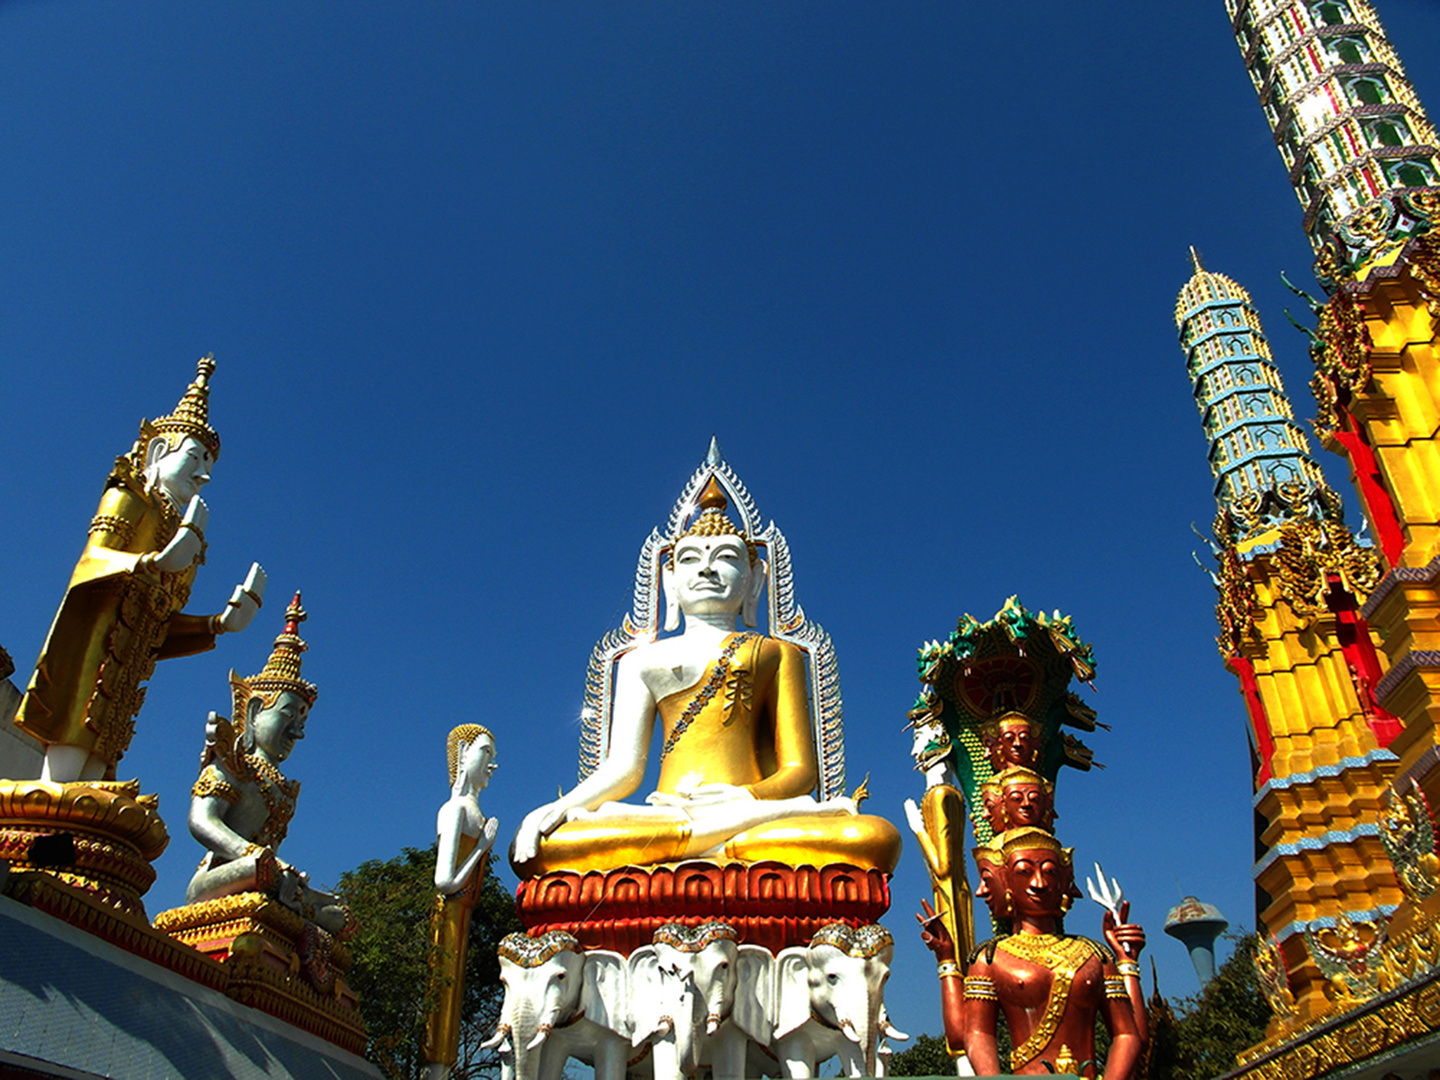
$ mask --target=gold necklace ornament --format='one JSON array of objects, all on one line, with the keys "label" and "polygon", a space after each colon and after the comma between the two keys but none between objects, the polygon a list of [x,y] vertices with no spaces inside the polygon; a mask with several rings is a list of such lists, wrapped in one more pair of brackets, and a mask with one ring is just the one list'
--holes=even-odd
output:
[{"label": "gold necklace ornament", "polygon": [[1013,1050],[1011,1057],[1011,1071],[1017,1072],[1034,1059],[1053,1039],[1065,1011],[1072,981],[1082,966],[1092,958],[1104,959],[1096,945],[1083,937],[1061,937],[1049,934],[1018,933],[1002,939],[997,944],[997,949],[1021,960],[1046,968],[1051,972],[1052,980],[1044,1012],[1029,1038]]}]

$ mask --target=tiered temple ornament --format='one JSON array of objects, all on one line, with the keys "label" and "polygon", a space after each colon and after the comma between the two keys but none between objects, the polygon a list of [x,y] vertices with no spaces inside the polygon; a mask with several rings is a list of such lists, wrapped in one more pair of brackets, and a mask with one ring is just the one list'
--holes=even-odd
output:
[{"label": "tiered temple ornament", "polygon": [[430,922],[430,986],[426,999],[429,1008],[423,1049],[427,1080],[446,1080],[458,1059],[460,1024],[470,919],[484,882],[487,861],[498,831],[498,819],[485,817],[478,799],[496,768],[494,735],[482,725],[470,723],[457,726],[447,736],[447,758],[452,792],[437,814],[437,862],[434,879],[437,892]]},{"label": "tiered temple ornament", "polygon": [[[843,740],[833,646],[822,628],[809,621],[795,600],[788,545],[775,524],[763,525],[751,497],[713,445],[683,493],[663,530],[654,530],[640,553],[633,612],[595,647],[587,687],[580,784],[525,817],[512,846],[522,920],[532,935],[564,930],[584,946],[630,955],[667,923],[725,922],[745,942],[777,953],[788,947],[806,948],[827,923],[870,924],[888,909],[888,878],[901,852],[899,832],[883,818],[860,814],[844,790]],[[655,741],[659,760],[658,786],[642,806],[619,802],[638,790]],[[768,634],[737,629],[737,618],[754,628],[768,579]]]},{"label": "tiered temple ornament", "polygon": [[[921,806],[907,801],[907,814],[929,865],[936,900],[922,918],[924,940],[937,956],[947,1045],[980,1075],[1067,1073],[1096,1077],[1094,1031],[1097,1015],[1113,1036],[1103,1075],[1108,1080],[1132,1077],[1148,1036],[1137,958],[1145,942],[1142,928],[1127,922],[1128,905],[1114,883],[1091,886],[1091,896],[1108,909],[1102,923],[1107,945],[1064,933],[1063,918],[1076,896],[1072,855],[1053,835],[1055,780],[1061,765],[1090,769],[1092,753],[1061,726],[1095,730],[1095,714],[1067,690],[1072,674],[1088,682],[1095,672],[1091,650],[1080,642],[1068,617],[1029,613],[1012,597],[993,620],[982,624],[966,615],[946,643],[931,642],[920,650],[919,665],[925,691],[911,713],[918,767],[926,772],[928,788]],[[998,936],[976,946],[964,873],[963,807],[967,807],[979,847],[974,851],[980,883],[975,895],[986,902]],[[995,1033],[1001,1011],[1016,1045],[1009,1061],[1000,1062]]]},{"label": "tiered temple ornament", "polygon": [[306,617],[298,592],[287,610],[285,624],[261,673],[245,679],[231,671],[234,718],[209,715],[200,774],[193,788],[189,822],[192,834],[207,850],[186,891],[187,905],[157,915],[156,927],[222,964],[226,971],[225,992],[242,1002],[272,1013],[359,1053],[366,1036],[353,993],[342,976],[351,963],[346,941],[359,929],[349,911],[336,897],[311,887],[307,876],[277,855],[295,811],[300,782],[287,779],[279,769],[305,734],[306,722],[318,689],[300,676],[302,655],[307,647],[297,631]]},{"label": "tiered temple ornament", "polygon": [[131,921],[149,930],[141,897],[156,877],[150,864],[165,849],[169,837],[153,796],[141,796],[138,781],[116,782],[116,766],[130,743],[146,682],[159,659],[212,649],[217,634],[246,627],[260,604],[266,579],[257,564],[218,616],[183,614],[205,546],[206,506],[198,495],[219,453],[219,438],[208,422],[209,381],[215,362],[207,356],[173,413],[142,423],[134,447],[115,461],[82,552],[14,721],[46,747],[41,777],[0,779],[0,856],[25,877],[26,900],[131,947],[138,947]]}]

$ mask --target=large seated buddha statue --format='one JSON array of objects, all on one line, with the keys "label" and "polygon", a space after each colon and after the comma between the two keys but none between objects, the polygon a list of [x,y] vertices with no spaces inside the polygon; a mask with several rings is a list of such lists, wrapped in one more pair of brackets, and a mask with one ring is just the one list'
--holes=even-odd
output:
[{"label": "large seated buddha statue", "polygon": [[[788,548],[774,524],[761,531],[748,495],[713,448],[672,515],[667,530],[653,532],[641,555],[635,615],[598,645],[591,667],[580,784],[524,817],[512,847],[512,865],[522,879],[562,870],[580,872],[704,859],[719,863],[772,861],[791,866],[843,865],[887,874],[895,868],[901,845],[898,832],[886,819],[857,813],[855,801],[845,796],[838,698],[830,639],[793,604]],[[639,789],[653,752],[660,756],[657,788],[640,804],[622,802]],[[753,631],[768,576],[773,575],[768,635]],[[657,574],[664,594],[664,630],[678,633],[659,635],[659,599],[651,588]],[[732,500],[741,523],[727,515]]]}]

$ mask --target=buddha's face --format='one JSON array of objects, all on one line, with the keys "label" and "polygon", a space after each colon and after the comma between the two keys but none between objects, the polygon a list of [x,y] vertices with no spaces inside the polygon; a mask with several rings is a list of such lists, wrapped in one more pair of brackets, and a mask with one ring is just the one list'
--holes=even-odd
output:
[{"label": "buddha's face", "polygon": [[1043,848],[1015,851],[1007,857],[1005,871],[1015,915],[1041,918],[1062,916],[1072,887],[1072,874],[1058,852]]},{"label": "buddha's face", "polygon": [[152,461],[150,466],[155,482],[177,506],[185,507],[209,479],[214,460],[207,448],[194,437],[186,436],[175,449],[168,450]]},{"label": "buddha's face", "polygon": [[304,738],[304,729],[310,706],[304,697],[292,691],[281,691],[273,705],[262,707],[251,722],[255,745],[275,765],[287,759],[297,741]]},{"label": "buddha's face", "polygon": [[747,547],[741,537],[734,535],[710,536],[687,536],[678,541],[674,553],[674,580],[676,601],[683,612],[696,614],[739,613],[752,585],[754,569],[750,563]]},{"label": "buddha's face", "polygon": [[471,788],[477,791],[485,788],[497,767],[495,745],[490,737],[482,734],[466,746],[459,763],[460,772],[467,777]]}]

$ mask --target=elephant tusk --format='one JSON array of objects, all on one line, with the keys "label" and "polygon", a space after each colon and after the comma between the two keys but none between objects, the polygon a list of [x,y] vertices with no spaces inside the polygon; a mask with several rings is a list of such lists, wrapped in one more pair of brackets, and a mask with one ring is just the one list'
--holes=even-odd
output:
[{"label": "elephant tusk", "polygon": [[900,1031],[887,1022],[882,1026],[882,1032],[885,1037],[893,1039],[897,1041],[907,1041],[911,1038],[907,1034]]},{"label": "elephant tusk", "polygon": [[669,1034],[675,1032],[675,1022],[673,1018],[667,1015],[662,1015],[658,1020],[656,1032],[660,1034]]},{"label": "elephant tusk", "polygon": [[840,1020],[839,1027],[842,1033],[853,1042],[860,1043],[860,1035],[853,1021],[848,1018]]},{"label": "elephant tusk", "polygon": [[500,1045],[510,1033],[510,1027],[506,1024],[502,1023],[496,1026],[495,1032],[486,1040],[481,1045],[481,1049],[486,1050],[493,1050],[500,1046]]},{"label": "elephant tusk", "polygon": [[721,1016],[717,1013],[712,1013],[707,1016],[706,1027],[706,1032],[707,1036],[713,1036],[716,1032],[723,1021]]},{"label": "elephant tusk", "polygon": [[527,1050],[532,1051],[539,1048],[544,1042],[550,1033],[552,1029],[550,1025],[543,1024],[538,1026],[535,1035],[527,1046]]}]

